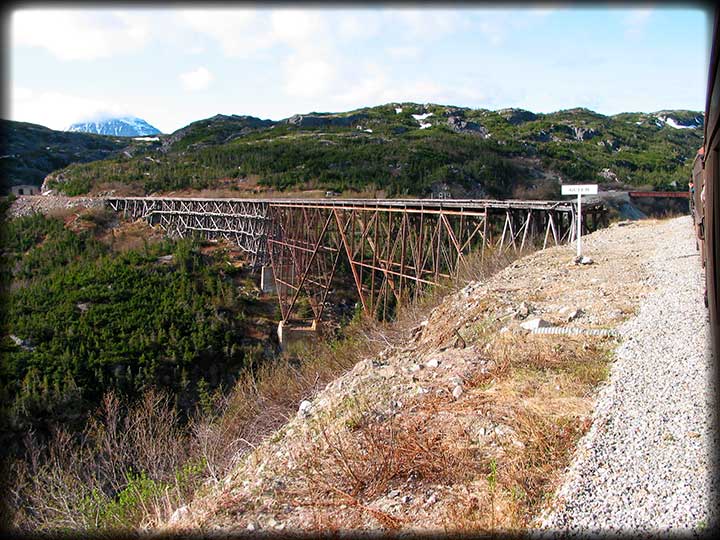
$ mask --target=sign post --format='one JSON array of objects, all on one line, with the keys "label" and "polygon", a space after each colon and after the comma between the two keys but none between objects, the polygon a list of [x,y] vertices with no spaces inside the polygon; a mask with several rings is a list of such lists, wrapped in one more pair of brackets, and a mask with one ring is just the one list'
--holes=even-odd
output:
[{"label": "sign post", "polygon": [[581,195],[593,195],[598,193],[598,184],[586,184],[584,185],[576,184],[574,185],[562,185],[561,190],[561,195],[577,195],[577,215],[576,219],[577,231],[577,256],[578,260],[582,257],[581,253],[582,249],[581,236],[582,228]]}]

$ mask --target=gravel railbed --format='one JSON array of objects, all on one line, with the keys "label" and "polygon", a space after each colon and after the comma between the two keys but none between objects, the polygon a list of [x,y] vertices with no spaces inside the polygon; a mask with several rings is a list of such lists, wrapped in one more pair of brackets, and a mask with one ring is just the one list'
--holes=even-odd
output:
[{"label": "gravel railbed", "polygon": [[557,507],[540,519],[540,530],[568,535],[631,533],[650,537],[681,533],[701,532],[717,525],[717,506],[715,393],[707,314],[703,299],[704,277],[694,239],[691,219],[687,216],[667,221],[659,227],[655,255],[646,262],[654,289],[643,301],[637,316],[629,320],[618,329],[622,337],[608,380],[598,395],[592,426],[581,442],[557,496]]},{"label": "gravel railbed", "polygon": [[32,196],[19,196],[12,204],[7,215],[11,219],[30,215],[34,213],[42,213],[46,214],[58,210],[77,208],[101,208],[105,205],[103,199],[91,197],[71,197],[55,195],[36,195]]}]

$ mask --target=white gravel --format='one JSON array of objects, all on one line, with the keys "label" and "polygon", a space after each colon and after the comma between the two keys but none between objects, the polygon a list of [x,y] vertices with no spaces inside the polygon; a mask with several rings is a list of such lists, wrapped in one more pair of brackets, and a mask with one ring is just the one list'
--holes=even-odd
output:
[{"label": "white gravel", "polygon": [[561,532],[565,535],[630,533],[651,537],[673,534],[706,532],[717,524],[716,432],[714,428],[715,398],[707,312],[703,302],[704,274],[695,245],[690,217],[682,217],[660,224],[655,254],[647,263],[654,291],[643,301],[638,315],[619,328],[622,339],[607,383],[599,393],[592,427],[582,441],[557,496],[558,506],[540,519],[540,535]]},{"label": "white gravel", "polygon": [[72,197],[52,195],[53,196],[34,195],[36,196],[19,196],[12,204],[8,212],[8,218],[12,219],[30,215],[37,212],[46,214],[58,210],[68,209],[81,207],[88,208],[92,207],[101,208],[104,203],[102,199],[90,197]]}]

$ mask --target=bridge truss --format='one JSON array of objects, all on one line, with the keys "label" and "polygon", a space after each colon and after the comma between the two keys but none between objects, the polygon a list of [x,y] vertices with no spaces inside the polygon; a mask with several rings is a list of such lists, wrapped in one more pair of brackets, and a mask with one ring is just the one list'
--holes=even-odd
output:
[{"label": "bridge truss", "polygon": [[[303,321],[298,312],[301,297],[306,298],[312,311],[311,320],[320,321],[338,272],[350,274],[364,311],[383,319],[390,318],[400,304],[418,296],[425,285],[443,286],[466,268],[471,257],[484,258],[488,252],[519,251],[530,245],[545,247],[575,241],[576,208],[571,202],[470,200],[262,199],[116,198],[105,200],[109,207],[130,217],[145,219],[164,228],[170,235],[183,236],[195,232],[207,238],[225,238],[235,242],[247,253],[254,266],[271,264],[284,323]],[[583,211],[583,234],[607,225],[606,208],[601,204],[587,204]]]},{"label": "bridge truss", "polygon": [[190,234],[197,233],[206,238],[223,238],[234,242],[247,254],[253,267],[268,264],[266,244],[267,232],[269,228],[268,201],[233,199],[168,198],[136,197],[127,198],[105,198],[106,206],[128,218],[145,220],[152,225],[158,225],[172,237],[184,237]]}]

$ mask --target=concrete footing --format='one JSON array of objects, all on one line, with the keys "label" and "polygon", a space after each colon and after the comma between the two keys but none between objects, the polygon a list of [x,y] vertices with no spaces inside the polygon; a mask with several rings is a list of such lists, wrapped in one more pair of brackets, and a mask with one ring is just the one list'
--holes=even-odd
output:
[{"label": "concrete footing", "polygon": [[261,268],[260,285],[261,291],[264,293],[272,293],[276,292],[276,289],[273,271],[271,266],[264,266]]},{"label": "concrete footing", "polygon": [[305,343],[317,339],[318,333],[318,322],[314,320],[310,326],[302,326],[292,323],[283,323],[282,321],[278,323],[277,333],[282,352],[287,350],[290,345],[298,343]]}]

